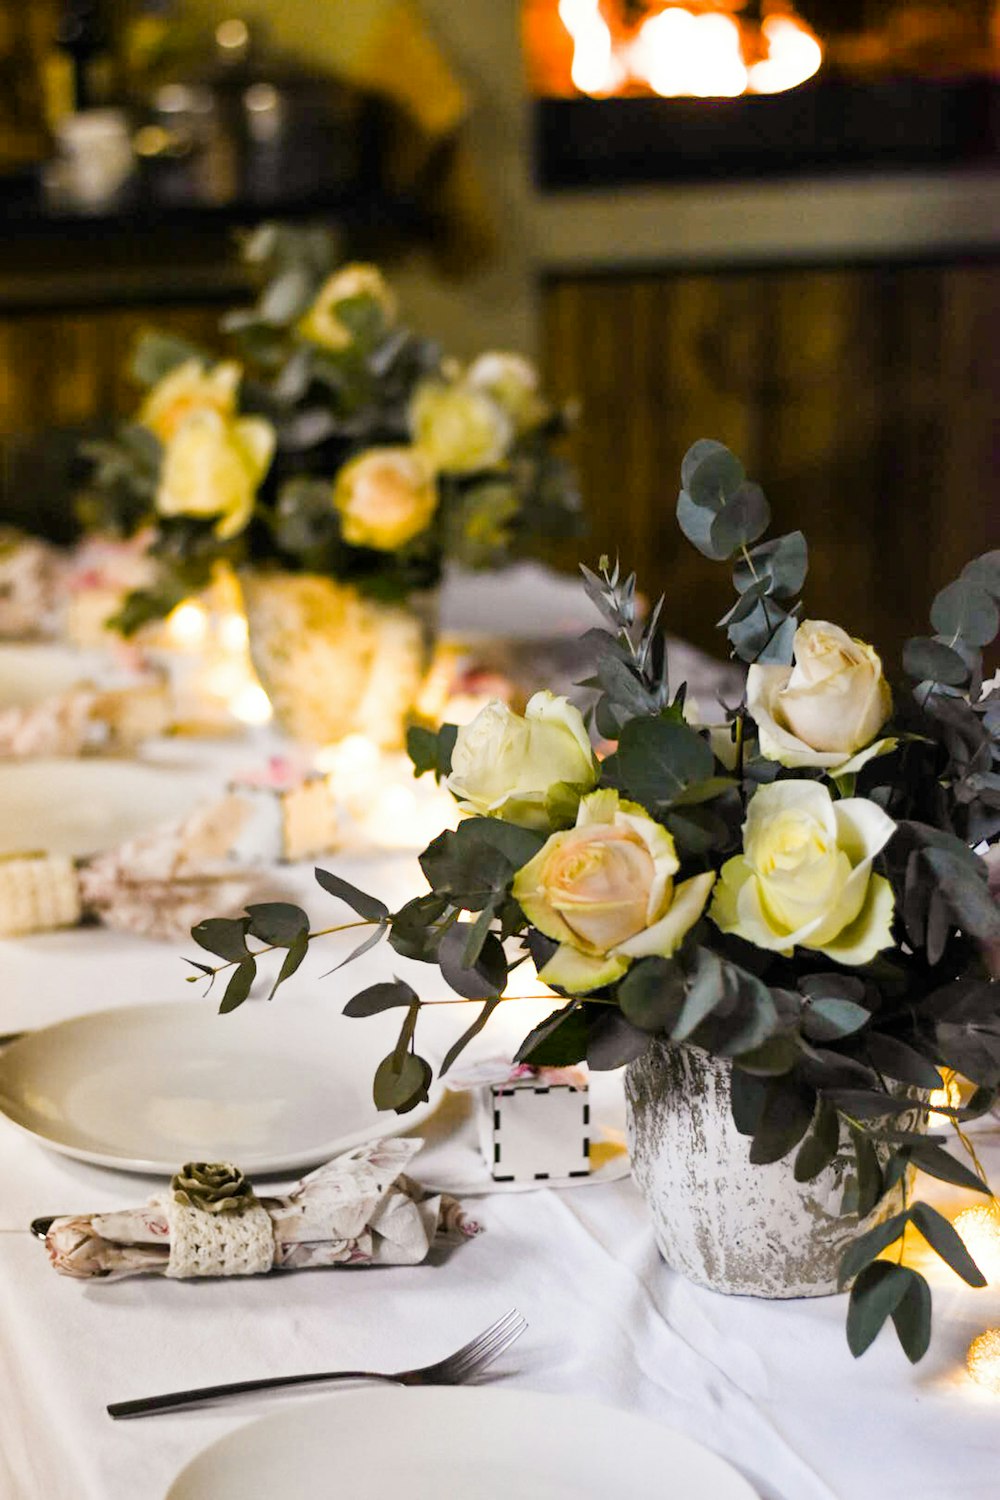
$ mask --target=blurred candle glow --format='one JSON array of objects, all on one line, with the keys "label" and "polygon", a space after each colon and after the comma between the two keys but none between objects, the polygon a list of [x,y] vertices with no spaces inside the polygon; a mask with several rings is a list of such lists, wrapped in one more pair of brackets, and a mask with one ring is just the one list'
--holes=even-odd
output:
[{"label": "blurred candle glow", "polygon": [[969,1252],[990,1285],[1000,1287],[1000,1206],[994,1198],[988,1203],[969,1208],[958,1214],[954,1222],[954,1227],[963,1240]]},{"label": "blurred candle glow", "polygon": [[600,0],[559,0],[559,16],[573,40],[574,50],[571,74],[574,85],[582,92],[592,96],[611,94],[625,81],[626,70],[616,54],[611,31],[601,12]]},{"label": "blurred candle glow", "polygon": [[970,1376],[978,1384],[996,1395],[1000,1395],[1000,1327],[987,1330],[975,1338],[970,1345],[967,1355],[967,1366]]}]

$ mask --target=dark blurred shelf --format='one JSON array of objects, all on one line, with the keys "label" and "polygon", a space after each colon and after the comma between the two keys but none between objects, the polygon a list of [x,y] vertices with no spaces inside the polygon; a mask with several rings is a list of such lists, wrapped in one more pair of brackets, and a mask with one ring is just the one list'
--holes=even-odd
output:
[{"label": "dark blurred shelf", "polygon": [[245,291],[250,283],[235,251],[235,232],[270,218],[324,221],[342,230],[347,253],[358,253],[373,245],[418,238],[428,232],[427,214],[415,198],[356,189],[329,189],[284,195],[241,193],[223,203],[165,200],[139,187],[103,209],[89,211],[49,201],[35,184],[5,192],[0,184],[0,310],[27,310],[226,300]]},{"label": "dark blurred shelf", "polygon": [[943,79],[906,77],[864,81],[830,75],[780,94],[705,100],[643,97],[540,99],[534,105],[534,176],[541,190],[612,188],[629,185],[761,179],[995,163],[1000,153],[1000,82],[986,77]]}]

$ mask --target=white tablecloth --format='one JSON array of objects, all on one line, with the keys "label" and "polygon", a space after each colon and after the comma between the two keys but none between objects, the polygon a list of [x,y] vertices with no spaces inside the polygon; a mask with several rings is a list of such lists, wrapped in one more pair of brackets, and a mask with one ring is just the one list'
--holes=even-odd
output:
[{"label": "white tablecloth", "polygon": [[[416,1268],[298,1273],[229,1282],[180,1283],[154,1278],[90,1284],[57,1277],[27,1226],[35,1215],[129,1206],[145,1199],[154,1183],[53,1155],[0,1117],[0,1491],[1,1500],[160,1500],[182,1465],[217,1436],[274,1407],[268,1398],[130,1423],[112,1423],[104,1409],[109,1401],[199,1384],[310,1369],[414,1365],[449,1353],[514,1304],[529,1318],[530,1330],[492,1370],[489,1378],[533,1391],[586,1394],[677,1428],[723,1454],[770,1500],[995,1500],[1000,1492],[1000,1405],[964,1375],[964,1352],[975,1333],[1000,1322],[1000,1289],[973,1292],[931,1257],[925,1269],[935,1289],[935,1332],[930,1354],[913,1370],[888,1333],[857,1363],[846,1348],[843,1297],[782,1303],[723,1297],[695,1288],[661,1263],[639,1193],[628,1179],[604,1185],[484,1196],[474,1204],[485,1234]],[[192,997],[178,948],[90,929],[0,943],[0,1033],[34,1027],[99,1008]],[[376,978],[411,970],[381,949],[329,979],[319,977],[339,955],[331,945],[274,1004],[286,1007],[323,994],[333,1006]],[[421,887],[414,856],[354,856],[326,861],[354,882],[397,903]],[[424,1128],[429,1143],[412,1174],[433,1183],[463,1174],[469,1135],[455,1137],[449,1116]],[[978,1135],[987,1169],[1000,1177],[1000,1137],[993,1120]],[[280,876],[316,909],[325,901],[303,869]],[[949,1204],[947,1192],[928,1184],[933,1201]],[[649,1497],[670,1490],[651,1475]]]}]

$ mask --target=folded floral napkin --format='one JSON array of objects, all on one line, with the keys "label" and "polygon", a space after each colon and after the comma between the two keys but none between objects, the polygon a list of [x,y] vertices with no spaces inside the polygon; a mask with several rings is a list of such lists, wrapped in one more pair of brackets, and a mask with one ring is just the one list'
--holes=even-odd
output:
[{"label": "folded floral napkin", "polygon": [[171,717],[170,693],[166,683],[156,678],[115,689],[102,690],[86,680],[33,704],[14,704],[0,710],[0,759],[24,758],[40,756],[75,756],[94,751],[121,752],[166,731]]},{"label": "folded floral napkin", "polygon": [[51,1264],[62,1274],[83,1279],[115,1279],[138,1274],[157,1274],[176,1279],[336,1266],[413,1265],[423,1261],[433,1244],[474,1237],[480,1231],[455,1199],[439,1194],[430,1195],[401,1172],[422,1145],[422,1140],[393,1138],[358,1147],[310,1173],[286,1196],[258,1198],[242,1172],[228,1164],[188,1164],[172,1180],[169,1189],[140,1208],[103,1214],[73,1216],[54,1220],[45,1239]]},{"label": "folded floral napkin", "polygon": [[228,915],[242,908],[258,883],[259,874],[235,866],[228,860],[251,809],[245,800],[232,794],[184,819],[79,862],[64,856],[31,853],[0,859],[0,938],[73,926],[87,919],[113,929],[147,937],[175,940],[184,937],[205,914]]},{"label": "folded floral napkin", "polygon": [[49,636],[54,633],[58,603],[61,595],[65,565],[58,550],[46,542],[0,526],[0,639],[23,640]]}]

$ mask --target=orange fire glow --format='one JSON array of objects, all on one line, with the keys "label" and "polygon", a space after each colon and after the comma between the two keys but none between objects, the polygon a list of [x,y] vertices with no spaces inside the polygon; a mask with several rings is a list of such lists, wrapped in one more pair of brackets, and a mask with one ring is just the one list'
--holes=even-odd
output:
[{"label": "orange fire glow", "polygon": [[592,96],[600,96],[615,93],[626,80],[626,71],[616,52],[612,32],[602,14],[599,0],[559,0],[559,16],[574,42],[574,53],[571,74],[573,83],[580,91]]},{"label": "orange fire glow", "polygon": [[810,28],[785,6],[766,14],[758,29],[725,10],[693,10],[670,3],[646,18],[636,30],[615,32],[607,19],[600,0],[559,0],[558,14],[573,43],[572,82],[579,91],[597,97],[646,87],[662,97],[733,97],[746,93],[775,93],[794,88],[816,73],[823,60],[823,47]]}]

